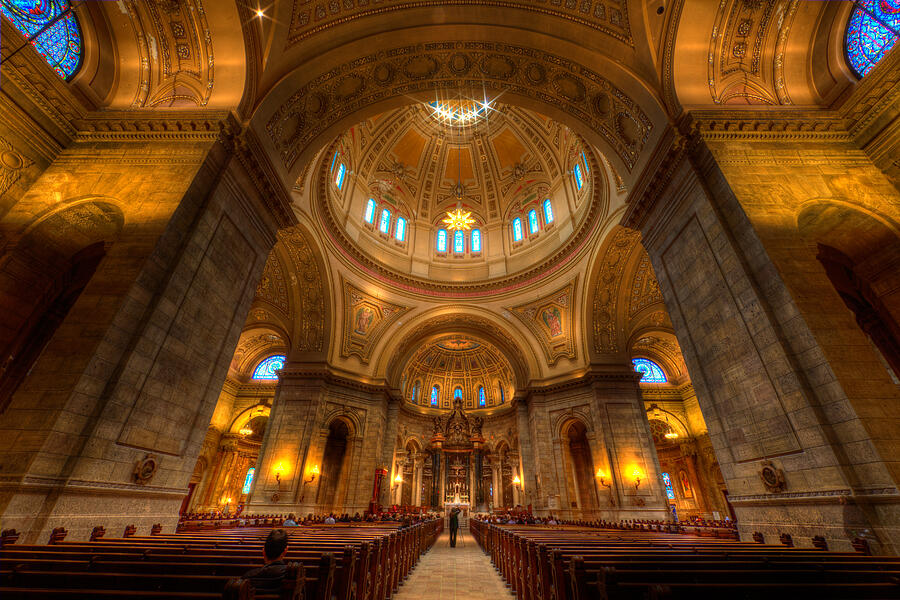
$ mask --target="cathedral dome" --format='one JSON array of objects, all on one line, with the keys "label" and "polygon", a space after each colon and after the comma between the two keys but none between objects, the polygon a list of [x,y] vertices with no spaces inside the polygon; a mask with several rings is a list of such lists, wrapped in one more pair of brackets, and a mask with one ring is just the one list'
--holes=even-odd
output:
[{"label": "cathedral dome", "polygon": [[319,160],[319,208],[345,252],[372,273],[385,274],[423,288],[442,287],[452,289],[534,279],[544,270],[575,253],[601,211],[603,193],[594,181],[598,160],[579,136],[566,127],[536,112],[506,104],[437,102],[412,104],[368,119],[341,135]]},{"label": "cathedral dome", "polygon": [[423,407],[450,410],[456,400],[461,400],[465,410],[491,409],[510,403],[514,392],[513,371],[509,362],[500,350],[491,343],[469,336],[456,334],[443,336],[426,344],[411,357],[403,371],[401,386],[403,397],[412,404]]}]

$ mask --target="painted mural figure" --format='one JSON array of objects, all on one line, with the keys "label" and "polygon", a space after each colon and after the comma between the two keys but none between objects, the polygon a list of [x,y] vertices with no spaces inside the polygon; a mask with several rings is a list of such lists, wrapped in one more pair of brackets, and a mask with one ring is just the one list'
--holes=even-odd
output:
[{"label": "painted mural figure", "polygon": [[355,317],[355,325],[354,332],[360,335],[366,335],[374,320],[375,314],[368,306],[363,306],[357,310]]},{"label": "painted mural figure", "polygon": [[691,485],[687,473],[682,469],[679,474],[685,499],[693,497]]},{"label": "painted mural figure", "polygon": [[542,311],[542,319],[550,331],[550,337],[556,337],[562,334],[562,328],[561,317],[559,309],[553,306],[552,308]]}]

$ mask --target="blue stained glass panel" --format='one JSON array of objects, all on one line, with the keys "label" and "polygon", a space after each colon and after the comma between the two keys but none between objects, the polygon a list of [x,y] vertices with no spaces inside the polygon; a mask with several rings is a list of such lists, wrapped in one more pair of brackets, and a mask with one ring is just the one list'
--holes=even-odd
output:
[{"label": "blue stained glass panel", "polygon": [[461,230],[454,231],[454,253],[463,253],[465,249],[464,234]]},{"label": "blue stained glass panel", "polygon": [[481,252],[481,235],[480,230],[474,229],[471,234],[471,248],[472,252]]},{"label": "blue stained glass panel", "polygon": [[462,399],[462,392],[461,388],[456,388],[454,391],[454,399]]},{"label": "blue stained glass panel", "polygon": [[391,215],[390,211],[386,209],[382,209],[380,217],[379,226],[379,230],[383,233],[387,233],[389,228]]},{"label": "blue stained glass panel", "polygon": [[242,494],[249,494],[254,476],[255,472],[255,468],[252,467],[248,469],[242,489]]},{"label": "blue stained glass panel", "polygon": [[665,383],[667,380],[665,373],[658,364],[648,359],[642,358],[636,358],[632,360],[635,371],[642,374],[641,383]]},{"label": "blue stained glass panel", "polygon": [[661,475],[666,491],[667,498],[672,501],[674,501],[675,497],[671,481],[669,474],[664,472]]},{"label": "blue stained glass panel", "polygon": [[335,182],[339,190],[342,189],[343,182],[345,177],[346,169],[345,164],[341,163],[338,168],[337,174],[335,178]]},{"label": "blue stained glass panel", "polygon": [[438,404],[439,394],[439,390],[438,386],[433,386],[431,394],[431,405],[433,406],[437,406]]},{"label": "blue stained glass panel", "polygon": [[415,403],[417,402],[418,396],[419,382],[416,382],[413,388],[412,393],[412,402]]},{"label": "blue stained glass panel", "polygon": [[80,26],[68,0],[0,0],[0,11],[25,37],[37,51],[60,76],[67,80],[71,79],[80,66],[83,53],[83,41]]},{"label": "blue stained glass panel", "polygon": [[397,222],[395,228],[395,239],[402,242],[405,238],[406,223],[406,219],[402,217],[398,217]]},{"label": "blue stained glass panel", "polygon": [[330,170],[333,172],[335,167],[336,162],[339,155],[338,151],[337,153],[336,151],[334,155],[332,161]]},{"label": "blue stained glass panel", "polygon": [[277,380],[278,378],[276,371],[282,369],[286,360],[285,355],[273,355],[261,361],[254,371],[252,378],[258,380]]},{"label": "blue stained glass panel", "polygon": [[369,199],[367,203],[365,212],[364,217],[365,222],[372,224],[374,220],[375,210],[375,203],[374,199]]},{"label": "blue stained glass panel", "polygon": [[577,163],[574,167],[574,175],[576,183],[577,189],[581,190],[583,186],[583,178],[581,170],[581,165]]},{"label": "blue stained glass panel", "polygon": [[501,383],[501,385],[499,385],[500,398],[500,402],[501,404],[505,402],[505,395],[504,390]]},{"label": "blue stained glass panel", "polygon": [[530,234],[536,234],[539,228],[539,224],[537,214],[533,208],[528,214],[529,230]]},{"label": "blue stained glass panel", "polygon": [[851,66],[859,77],[863,77],[896,45],[900,28],[900,0],[857,0],[847,26],[845,38],[846,53]]},{"label": "blue stained glass panel", "polygon": [[520,218],[516,218],[513,222],[513,239],[517,242],[522,240],[522,224]]},{"label": "blue stained glass panel", "polygon": [[438,252],[447,252],[447,234],[446,230],[441,229],[437,233],[436,247]]},{"label": "blue stained glass panel", "polygon": [[582,152],[582,159],[584,163],[585,167],[585,173],[589,173],[590,169],[588,163],[585,152]]},{"label": "blue stained glass panel", "polygon": [[479,386],[478,390],[479,406],[481,407],[485,407],[486,405],[486,395],[483,386]]},{"label": "blue stained glass panel", "polygon": [[553,211],[552,206],[550,199],[545,199],[543,205],[544,217],[545,223],[552,223],[554,219]]}]

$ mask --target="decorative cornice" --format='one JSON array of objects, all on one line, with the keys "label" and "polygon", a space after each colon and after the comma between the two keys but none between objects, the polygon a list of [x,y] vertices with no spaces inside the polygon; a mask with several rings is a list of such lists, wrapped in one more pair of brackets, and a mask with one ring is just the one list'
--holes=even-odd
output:
[{"label": "decorative cornice", "polygon": [[768,494],[729,496],[729,503],[738,504],[755,505],[793,503],[803,504],[808,503],[830,503],[837,502],[843,504],[851,497],[864,498],[866,502],[885,500],[891,502],[900,502],[900,491],[896,488],[889,488],[842,489],[818,491],[784,492]]},{"label": "decorative cornice", "polygon": [[73,125],[77,128],[76,141],[123,141],[127,142],[148,141],[180,141],[213,142],[218,141],[221,135],[222,123],[228,120],[230,113],[223,111],[152,111],[114,111],[94,112],[74,121]]}]

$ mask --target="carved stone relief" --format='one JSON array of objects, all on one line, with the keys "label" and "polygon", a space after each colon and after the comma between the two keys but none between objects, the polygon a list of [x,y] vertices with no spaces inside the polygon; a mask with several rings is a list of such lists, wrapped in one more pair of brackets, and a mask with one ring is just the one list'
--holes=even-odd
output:
[{"label": "carved stone relief", "polygon": [[296,227],[278,231],[278,238],[285,246],[292,261],[295,272],[291,274],[290,286],[295,289],[295,297],[301,301],[296,313],[299,324],[297,339],[292,343],[295,349],[305,352],[316,352],[324,350],[326,309],[325,304],[324,273],[320,272],[314,249],[300,230]]},{"label": "carved stone relief", "polygon": [[611,242],[602,260],[596,281],[596,286],[593,293],[592,314],[594,348],[596,352],[617,352],[619,348],[619,341],[616,328],[618,289],[621,283],[623,269],[628,257],[640,238],[639,232],[624,228],[618,228],[613,235]]}]

